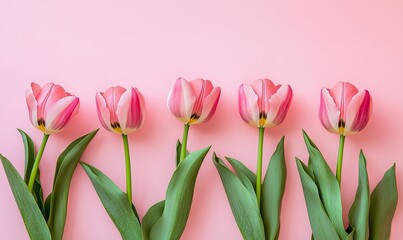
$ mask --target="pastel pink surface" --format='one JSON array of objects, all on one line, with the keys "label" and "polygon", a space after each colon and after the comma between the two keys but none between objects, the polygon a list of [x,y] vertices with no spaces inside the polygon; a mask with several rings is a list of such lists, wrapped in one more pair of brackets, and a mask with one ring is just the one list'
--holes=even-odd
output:
[{"label": "pastel pink surface", "polygon": [[[211,239],[242,239],[232,215],[221,181],[211,159],[213,150],[220,156],[230,156],[238,159],[254,170],[257,151],[257,130],[244,123],[239,115],[237,106],[238,88],[241,83],[250,83],[258,78],[270,78],[277,84],[290,84],[295,94],[287,117],[281,125],[267,131],[264,152],[264,167],[281,136],[286,135],[286,160],[288,167],[287,185],[282,210],[280,239],[310,239],[310,227],[301,186],[295,162],[296,155],[307,162],[307,152],[303,143],[301,128],[305,129],[317,144],[334,170],[336,163],[338,136],[327,132],[318,120],[319,96],[322,87],[331,88],[337,81],[350,81],[360,89],[368,89],[373,97],[373,115],[365,130],[355,135],[347,137],[342,185],[343,206],[348,209],[352,203],[357,183],[358,150],[363,149],[367,159],[371,190],[387,169],[396,161],[399,192],[403,193],[402,165],[403,111],[399,104],[403,101],[402,89],[403,63],[403,3],[391,0],[377,1],[198,1],[64,1],[0,1],[0,80],[3,85],[0,96],[1,124],[0,152],[11,160],[19,171],[23,172],[23,146],[16,128],[21,128],[31,135],[38,146],[42,134],[30,124],[24,96],[25,91],[31,80],[42,84],[51,80],[80,97],[80,110],[64,131],[50,138],[41,163],[42,179],[45,196],[50,192],[57,155],[74,139],[100,126],[95,105],[95,93],[111,86],[137,87],[145,97],[147,114],[143,127],[129,138],[131,144],[134,200],[141,217],[152,204],[162,200],[174,167],[175,142],[182,134],[182,124],[168,112],[166,100],[171,84],[177,77],[210,79],[215,86],[220,86],[222,91],[216,114],[207,124],[191,126],[188,146],[191,151],[210,145],[214,145],[202,166],[197,181],[192,211],[182,239],[196,240]],[[118,232],[105,211],[85,173],[79,166],[74,175],[70,190],[65,239],[121,239]],[[123,189],[125,184],[123,147],[120,136],[101,129],[81,160],[96,166],[109,176]],[[0,170],[0,239],[29,239],[3,170]],[[397,239],[401,236],[403,220],[402,205],[398,204],[390,238]],[[347,210],[343,216],[347,222]]]}]

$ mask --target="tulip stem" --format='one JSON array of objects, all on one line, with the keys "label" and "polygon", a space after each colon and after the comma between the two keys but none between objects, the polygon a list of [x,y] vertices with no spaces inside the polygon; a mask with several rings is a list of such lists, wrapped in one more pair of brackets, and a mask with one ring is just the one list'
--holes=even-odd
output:
[{"label": "tulip stem", "polygon": [[188,124],[184,124],[184,128],[182,142],[180,157],[180,162],[181,162],[185,159],[186,155],[187,142],[189,129],[190,125]]},{"label": "tulip stem", "polygon": [[39,166],[40,161],[42,157],[45,147],[50,135],[48,134],[44,134],[41,145],[34,162],[33,168],[32,168],[28,184],[28,188],[30,192],[32,192],[34,184]]},{"label": "tulip stem", "polygon": [[263,148],[264,132],[265,128],[261,127],[259,129],[258,154],[257,165],[256,184],[256,193],[258,205],[259,209],[260,209],[261,196],[262,172],[262,164]]},{"label": "tulip stem", "polygon": [[338,151],[338,155],[337,166],[336,175],[340,188],[341,186],[341,181],[342,165],[344,149],[345,137],[344,135],[340,135],[339,147]]},{"label": "tulip stem", "polygon": [[123,134],[122,135],[124,146],[125,157],[126,169],[126,192],[128,199],[129,203],[132,204],[132,190],[131,171],[130,155],[129,148],[128,139],[127,135]]}]

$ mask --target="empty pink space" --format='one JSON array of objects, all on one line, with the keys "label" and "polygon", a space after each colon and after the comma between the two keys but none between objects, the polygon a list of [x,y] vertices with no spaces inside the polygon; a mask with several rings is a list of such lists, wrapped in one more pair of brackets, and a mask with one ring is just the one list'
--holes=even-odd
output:
[{"label": "empty pink space", "polygon": [[[346,138],[342,185],[343,207],[348,210],[352,203],[357,185],[359,152],[362,148],[367,159],[371,190],[390,166],[395,162],[399,192],[403,194],[403,147],[402,109],[403,95],[403,2],[392,0],[374,1],[143,1],[112,1],[100,0],[44,1],[0,0],[0,100],[1,122],[0,153],[8,158],[21,173],[24,167],[24,150],[17,128],[25,130],[38,146],[42,134],[30,124],[24,96],[25,91],[31,81],[41,84],[51,81],[61,85],[81,99],[80,111],[63,132],[51,136],[40,166],[45,196],[50,193],[57,156],[72,140],[101,126],[96,113],[95,93],[111,86],[137,87],[145,98],[147,114],[143,127],[129,137],[132,155],[133,201],[142,217],[150,206],[164,198],[165,190],[175,166],[175,142],[182,134],[182,124],[169,113],[166,100],[172,82],[180,76],[189,80],[199,77],[211,80],[215,86],[221,86],[221,98],[215,115],[207,124],[190,127],[188,146],[191,151],[213,145],[202,166],[197,180],[191,214],[182,240],[226,239],[242,239],[233,217],[220,179],[211,159],[214,150],[220,157],[229,156],[239,159],[252,169],[256,169],[258,131],[243,122],[238,112],[238,88],[241,83],[250,83],[259,78],[269,78],[278,84],[288,84],[293,88],[294,96],[288,115],[282,124],[266,131],[263,168],[266,169],[269,158],[280,138],[285,134],[285,146],[288,175],[282,210],[280,239],[310,239],[311,233],[305,202],[295,161],[295,156],[307,162],[308,153],[304,145],[301,130],[305,129],[319,147],[333,170],[336,166],[338,136],[327,132],[322,126],[318,117],[320,90],[323,86],[331,87],[339,81],[349,81],[361,89],[368,89],[373,99],[373,115],[363,132]],[[64,239],[120,239],[119,233],[109,218],[84,171],[79,165],[74,175],[70,190],[67,220]],[[115,181],[121,188],[125,188],[124,155],[120,137],[101,128],[81,160],[96,166]],[[2,168],[0,176],[0,239],[29,239],[26,230]],[[399,202],[392,228],[391,239],[396,240],[401,237],[403,221],[402,206]],[[346,225],[348,212],[343,213]]]}]

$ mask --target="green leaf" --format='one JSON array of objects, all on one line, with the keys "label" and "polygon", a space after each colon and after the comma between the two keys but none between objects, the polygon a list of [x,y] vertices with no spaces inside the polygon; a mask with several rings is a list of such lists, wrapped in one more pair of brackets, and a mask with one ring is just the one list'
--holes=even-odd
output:
[{"label": "green leaf", "polygon": [[226,157],[226,158],[230,164],[231,164],[238,176],[242,175],[239,173],[242,173],[248,178],[254,189],[256,188],[256,174],[254,173],[241,162],[233,158]]},{"label": "green leaf", "polygon": [[44,216],[46,221],[48,221],[49,217],[51,204],[51,200],[53,193],[50,193],[46,199],[44,205]]},{"label": "green leaf", "polygon": [[152,228],[160,218],[163,212],[165,204],[165,201],[161,201],[154,205],[148,210],[143,219],[142,224],[143,239],[145,240],[149,240],[150,233]]},{"label": "green leaf", "polygon": [[35,161],[35,153],[34,144],[32,140],[23,130],[19,129],[17,130],[20,132],[23,142],[24,146],[25,158],[24,177],[24,181],[26,182],[27,186],[28,184],[32,169],[33,166]]},{"label": "green leaf", "polygon": [[347,236],[346,240],[354,240],[354,239],[358,240],[359,239],[355,238],[355,230],[351,230],[353,231]]},{"label": "green leaf", "polygon": [[62,240],[67,213],[68,194],[71,181],[74,172],[77,164],[89,143],[94,137],[98,130],[92,132],[79,138],[71,143],[66,149],[59,157],[57,163],[52,194],[50,206],[50,211],[49,215],[48,224],[53,240]]},{"label": "green leaf", "polygon": [[268,166],[262,187],[261,212],[262,217],[265,228],[266,238],[268,240],[274,240],[278,239],[280,227],[280,222],[281,206],[284,193],[285,190],[286,178],[287,173],[284,152],[284,136],[279,142],[275,151],[272,156]]},{"label": "green leaf", "polygon": [[370,240],[389,239],[393,217],[396,209],[398,198],[395,169],[395,163],[384,175],[382,179],[375,188],[371,195],[370,200],[369,227],[370,231],[369,238]]},{"label": "green leaf", "polygon": [[[28,185],[29,180],[31,173],[35,160],[35,153],[34,144],[32,140],[23,130],[19,129],[18,130],[21,135],[23,141],[24,147],[25,157],[24,178],[25,183]],[[40,182],[40,170],[38,167],[36,178],[33,187],[33,195],[36,201],[38,206],[43,214],[44,214],[43,193],[42,188]]]},{"label": "green leaf", "polygon": [[364,155],[361,150],[359,161],[359,180],[355,198],[349,213],[349,220],[351,228],[355,230],[349,234],[354,238],[350,239],[360,240],[364,240],[368,239],[368,219],[369,213],[370,199],[368,177],[366,166],[366,160]]},{"label": "green leaf", "polygon": [[214,154],[213,161],[220,175],[226,194],[239,229],[242,235],[245,240],[265,239],[265,235],[263,223],[258,206],[254,189],[247,176],[240,171],[237,172],[239,177],[230,170],[228,168],[223,161]]},{"label": "green leaf", "polygon": [[339,184],[335,176],[319,150],[305,132],[303,132],[304,139],[308,150],[311,162],[316,184],[318,188],[321,199],[324,207],[329,218],[333,224],[338,234],[341,239],[347,239],[347,234],[345,231],[342,218],[342,207],[340,189]]},{"label": "green leaf", "polygon": [[179,239],[183,232],[188,218],[191,206],[196,178],[200,167],[210,147],[198,151],[190,153],[177,167],[171,179],[167,189],[164,209],[160,218],[151,229],[150,234],[146,239],[157,240]]},{"label": "green leaf", "polygon": [[121,235],[123,240],[136,239],[142,239],[142,234],[140,224],[137,217],[132,209],[132,204],[128,200],[127,196],[118,186],[113,183],[113,181],[96,168],[86,163],[80,162],[83,168],[87,174],[91,181],[104,207],[108,213],[110,217],[119,231]]},{"label": "green leaf", "polygon": [[31,240],[50,240],[51,236],[48,228],[41,212],[33,196],[29,190],[26,184],[17,171],[9,161],[9,160],[4,157],[0,154],[0,158],[12,191],[25,225]]},{"label": "green leaf", "polygon": [[329,218],[325,210],[320,197],[318,189],[315,183],[308,173],[309,169],[297,158],[297,165],[303,189],[304,195],[309,217],[314,239],[327,240],[340,240],[337,232],[333,224]]},{"label": "green leaf", "polygon": [[[182,145],[180,141],[178,140],[177,139],[176,150],[176,166],[178,166],[180,162],[180,158]],[[186,157],[189,153],[186,149]]]}]

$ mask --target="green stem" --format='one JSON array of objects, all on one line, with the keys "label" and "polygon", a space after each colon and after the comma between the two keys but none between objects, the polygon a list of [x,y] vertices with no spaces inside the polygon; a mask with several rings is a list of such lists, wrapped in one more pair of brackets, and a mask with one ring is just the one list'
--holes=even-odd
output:
[{"label": "green stem", "polygon": [[128,139],[127,135],[123,134],[122,135],[124,146],[125,157],[126,169],[126,192],[128,199],[129,203],[132,204],[132,190],[131,171],[130,155],[129,148]]},{"label": "green stem", "polygon": [[256,193],[258,205],[259,209],[260,209],[261,196],[262,172],[262,164],[263,148],[264,132],[265,128],[261,127],[259,129],[258,154],[257,165],[256,184]]},{"label": "green stem", "polygon": [[40,148],[36,157],[35,160],[30,176],[28,184],[28,189],[32,192],[34,184],[39,166],[40,161],[42,157],[46,144],[50,135],[48,134],[44,134]]},{"label": "green stem", "polygon": [[338,156],[337,165],[336,176],[339,183],[340,188],[341,186],[341,179],[342,167],[343,155],[344,149],[345,137],[344,135],[340,135],[339,147],[338,152]]},{"label": "green stem", "polygon": [[183,133],[182,144],[180,158],[180,162],[182,162],[186,156],[187,142],[189,129],[190,125],[188,124],[184,124],[184,129]]}]

